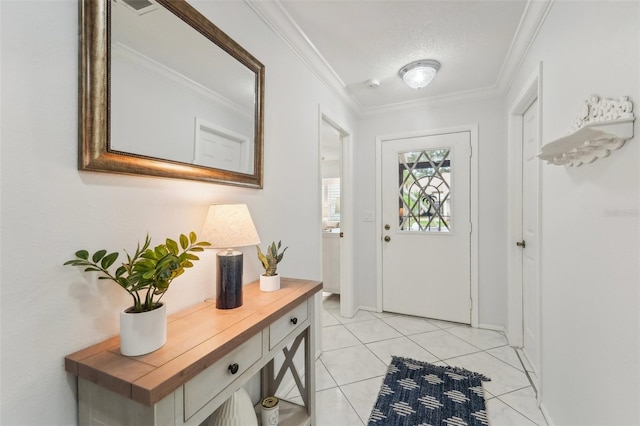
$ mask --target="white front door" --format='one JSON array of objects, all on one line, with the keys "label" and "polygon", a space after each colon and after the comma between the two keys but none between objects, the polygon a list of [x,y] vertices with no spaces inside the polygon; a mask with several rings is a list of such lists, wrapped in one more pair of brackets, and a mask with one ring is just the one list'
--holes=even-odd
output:
[{"label": "white front door", "polygon": [[471,260],[470,256],[471,238],[470,207],[470,131],[458,132],[383,141],[381,149],[382,193],[382,292],[383,310],[387,311],[469,324],[471,320]]},{"label": "white front door", "polygon": [[536,99],[523,114],[522,140],[523,144],[522,168],[523,196],[522,215],[523,227],[522,232],[524,244],[521,241],[522,253],[523,309],[523,351],[535,373],[539,371],[540,336],[539,323],[539,303],[540,297],[538,279],[538,169],[539,159],[535,156],[539,153],[538,130],[538,102]]}]

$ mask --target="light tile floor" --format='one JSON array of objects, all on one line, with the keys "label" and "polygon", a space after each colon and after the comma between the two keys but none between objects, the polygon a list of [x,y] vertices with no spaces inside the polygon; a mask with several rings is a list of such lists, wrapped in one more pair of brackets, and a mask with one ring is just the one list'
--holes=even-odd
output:
[{"label": "light tile floor", "polygon": [[321,426],[360,426],[366,424],[392,355],[404,356],[437,364],[461,367],[484,374],[491,378],[491,382],[483,382],[490,424],[494,426],[508,425],[527,426],[547,424],[536,403],[535,394],[516,351],[508,345],[504,334],[495,331],[476,329],[458,324],[394,314],[360,311],[352,318],[344,318],[339,314],[339,295],[326,295],[323,300],[322,354],[316,363],[316,390],[317,424]]}]

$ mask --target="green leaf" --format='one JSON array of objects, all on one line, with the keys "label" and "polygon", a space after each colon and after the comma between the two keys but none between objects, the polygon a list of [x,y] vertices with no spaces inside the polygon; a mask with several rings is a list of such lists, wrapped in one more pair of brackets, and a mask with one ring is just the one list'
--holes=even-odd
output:
[{"label": "green leaf", "polygon": [[161,245],[160,245],[156,247],[154,251],[157,259],[160,259],[168,255],[170,253],[169,252],[165,246]]},{"label": "green leaf", "polygon": [[149,249],[139,255],[141,258],[153,260],[157,260],[162,256],[158,257],[155,251],[150,249]]},{"label": "green leaf", "polygon": [[189,234],[190,241],[192,244],[196,242],[197,240],[197,236],[195,232],[191,231]]},{"label": "green leaf", "polygon": [[135,269],[153,269],[157,266],[157,261],[154,259],[149,259],[143,258],[145,259],[141,259],[135,264]]},{"label": "green leaf", "polygon": [[198,243],[194,245],[198,246],[203,247],[211,246],[211,243],[210,243],[206,241],[201,241],[203,242],[198,242]]},{"label": "green leaf", "polygon": [[183,234],[181,234],[179,238],[180,242],[180,244],[183,250],[187,248],[189,245],[189,241],[187,237]]},{"label": "green leaf", "polygon": [[187,254],[187,258],[190,260],[194,260],[195,261],[199,260],[199,257],[195,255],[191,254]]},{"label": "green leaf", "polygon": [[100,250],[96,252],[95,252],[92,258],[93,262],[97,263],[98,262],[104,257],[107,252],[106,250]]},{"label": "green leaf", "polygon": [[[194,252],[203,252],[204,250],[204,248],[200,247],[192,247],[188,250]],[[207,245],[210,245],[208,242]]]},{"label": "green leaf", "polygon": [[[179,249],[177,244],[175,241],[168,238],[166,240],[166,247],[170,253],[176,255],[179,253]],[[182,238],[181,240],[181,245],[182,243]]]},{"label": "green leaf", "polygon": [[102,272],[99,268],[90,266],[90,267],[85,268],[84,271],[87,272],[91,271]]},{"label": "green leaf", "polygon": [[103,269],[108,269],[117,259],[119,255],[119,253],[115,252],[113,252],[103,258],[101,262],[101,265]]},{"label": "green leaf", "polygon": [[126,268],[123,266],[119,266],[121,267],[118,267],[115,273],[115,276],[118,277],[122,276],[126,271]]},{"label": "green leaf", "polygon": [[89,252],[86,250],[80,250],[75,253],[76,257],[77,257],[84,260],[88,260],[89,258]]}]

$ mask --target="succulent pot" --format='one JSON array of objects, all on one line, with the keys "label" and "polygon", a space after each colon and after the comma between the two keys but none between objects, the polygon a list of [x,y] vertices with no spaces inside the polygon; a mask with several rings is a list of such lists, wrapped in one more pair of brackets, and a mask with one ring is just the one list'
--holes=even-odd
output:
[{"label": "succulent pot", "polygon": [[138,313],[127,312],[130,308],[123,310],[120,315],[120,350],[123,355],[128,356],[136,356],[146,354],[154,351],[162,347],[166,342],[167,328],[167,320],[166,305],[161,303],[161,306],[151,311]]},{"label": "succulent pot", "polygon": [[263,274],[260,277],[260,290],[266,292],[270,292],[275,291],[280,289],[280,275],[278,274],[272,276],[268,276]]}]

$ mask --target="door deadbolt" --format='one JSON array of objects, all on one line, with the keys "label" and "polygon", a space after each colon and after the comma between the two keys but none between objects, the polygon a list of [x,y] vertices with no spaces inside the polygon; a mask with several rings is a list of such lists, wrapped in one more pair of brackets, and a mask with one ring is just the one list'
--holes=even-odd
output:
[{"label": "door deadbolt", "polygon": [[384,239],[385,242],[389,242],[391,240],[390,236],[385,236]]},{"label": "door deadbolt", "polygon": [[385,224],[384,227],[385,230],[390,230],[390,226],[389,224]]},{"label": "door deadbolt", "polygon": [[525,240],[520,241],[516,242],[516,245],[519,247],[525,248],[526,247],[526,243]]}]

